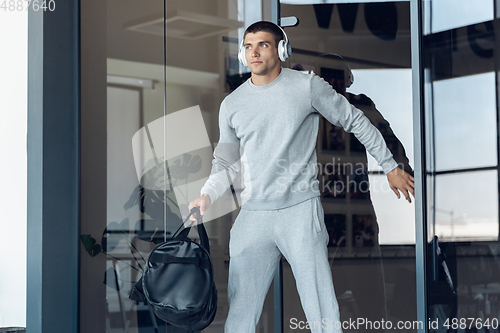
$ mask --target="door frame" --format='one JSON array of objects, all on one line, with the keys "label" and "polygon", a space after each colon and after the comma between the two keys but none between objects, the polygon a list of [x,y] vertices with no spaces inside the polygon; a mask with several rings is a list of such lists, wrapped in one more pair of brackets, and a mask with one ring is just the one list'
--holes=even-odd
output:
[{"label": "door frame", "polygon": [[424,128],[424,97],[423,93],[424,85],[423,78],[422,45],[422,0],[410,0],[411,54],[412,78],[413,127],[414,143],[414,157],[415,165],[414,170],[415,192],[415,217],[416,284],[417,316],[418,322],[423,323],[423,328],[419,327],[418,333],[428,332],[427,321],[427,293],[426,276],[427,234],[426,208],[427,204],[425,195],[426,191],[425,172],[426,168],[425,151],[426,146]]}]

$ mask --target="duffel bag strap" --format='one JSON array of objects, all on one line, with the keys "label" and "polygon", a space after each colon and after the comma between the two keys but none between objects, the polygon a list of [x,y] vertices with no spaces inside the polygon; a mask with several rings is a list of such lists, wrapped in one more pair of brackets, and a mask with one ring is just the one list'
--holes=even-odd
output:
[{"label": "duffel bag strap", "polygon": [[[188,215],[184,221],[179,227],[174,234],[172,238],[181,237],[187,238],[188,235],[191,228],[191,226],[185,228],[178,234],[179,230],[184,226],[185,226],[191,215],[195,214],[197,221],[197,228],[198,234],[200,238],[200,243],[203,248],[210,254],[210,249],[208,237],[206,230],[203,224],[202,218],[200,212],[199,207],[193,207]],[[194,223],[194,222],[190,224],[192,225]]]},{"label": "duffel bag strap", "polygon": [[178,257],[170,255],[166,253],[164,253],[152,252],[148,260],[153,263],[163,263],[167,264],[172,263],[177,263],[188,264],[199,265],[200,261],[199,257]]}]

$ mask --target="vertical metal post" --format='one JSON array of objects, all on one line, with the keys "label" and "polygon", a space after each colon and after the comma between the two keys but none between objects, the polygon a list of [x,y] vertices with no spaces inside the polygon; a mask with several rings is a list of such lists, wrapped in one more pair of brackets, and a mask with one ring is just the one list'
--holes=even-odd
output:
[{"label": "vertical metal post", "polygon": [[[274,333],[283,333],[283,268],[283,262],[281,258],[274,277]],[[280,12],[280,0],[274,0],[271,4],[271,21],[279,26],[281,17]]]},{"label": "vertical metal post", "polygon": [[414,147],[415,161],[415,170],[414,174],[415,182],[415,216],[416,238],[416,286],[417,308],[417,318],[425,327],[417,329],[419,333],[427,332],[428,328],[427,326],[426,277],[426,260],[427,238],[426,209],[426,171],[424,111],[424,96],[422,50],[422,0],[410,0],[411,29],[412,78],[413,116]]},{"label": "vertical metal post", "polygon": [[[494,42],[495,75],[496,97],[496,110],[497,132],[497,151],[500,152],[500,77],[499,73],[500,69],[500,58],[498,55],[500,51],[500,39],[495,37]],[[500,23],[498,20],[500,17],[500,0],[494,0],[494,10],[495,16],[493,22],[495,32],[500,30]],[[498,193],[500,193],[500,153],[497,153],[497,171]],[[497,215],[500,221],[500,209]],[[500,227],[499,225],[498,236],[500,238]],[[500,201],[499,204],[500,207]]]},{"label": "vertical metal post", "polygon": [[57,333],[78,332],[79,280],[79,247],[80,185],[79,181],[80,149],[79,135],[80,123],[80,39],[79,0],[57,1],[57,9],[42,11],[29,10],[28,17],[28,125],[27,148],[28,165],[27,228],[27,296],[26,321],[28,333],[45,332]]},{"label": "vertical metal post", "polygon": [[280,0],[273,0],[271,3],[271,21],[274,23],[279,25],[280,23],[281,16],[280,11]]}]

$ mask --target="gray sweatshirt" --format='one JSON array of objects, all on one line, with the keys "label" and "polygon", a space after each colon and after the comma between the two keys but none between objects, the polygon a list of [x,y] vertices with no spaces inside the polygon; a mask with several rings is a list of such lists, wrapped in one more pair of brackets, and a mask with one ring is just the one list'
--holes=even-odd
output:
[{"label": "gray sweatshirt", "polygon": [[320,114],[334,125],[343,127],[346,131],[354,134],[381,166],[385,174],[394,169],[397,165],[382,136],[361,111],[352,106],[343,96],[339,94],[322,78],[314,74],[307,74],[282,67],[280,75],[272,82],[264,86],[256,86],[249,79],[223,100],[220,107],[219,117],[220,139],[214,151],[211,174],[199,193],[209,194],[212,204],[228,189],[236,174],[243,168],[244,188],[241,197],[243,202],[242,209],[257,210],[267,210],[285,208],[319,195],[318,170],[316,152],[319,118]]}]

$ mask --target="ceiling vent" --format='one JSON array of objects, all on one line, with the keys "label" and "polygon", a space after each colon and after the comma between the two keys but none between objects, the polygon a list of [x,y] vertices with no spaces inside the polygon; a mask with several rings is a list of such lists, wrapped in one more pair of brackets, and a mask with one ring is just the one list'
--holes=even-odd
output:
[{"label": "ceiling vent", "polygon": [[[168,37],[176,37],[191,40],[195,40],[225,32],[237,29],[243,26],[243,22],[203,14],[180,10],[173,10],[168,13],[166,21],[166,33]],[[125,29],[140,32],[163,36],[163,18],[156,17],[133,22],[127,25]]]}]

